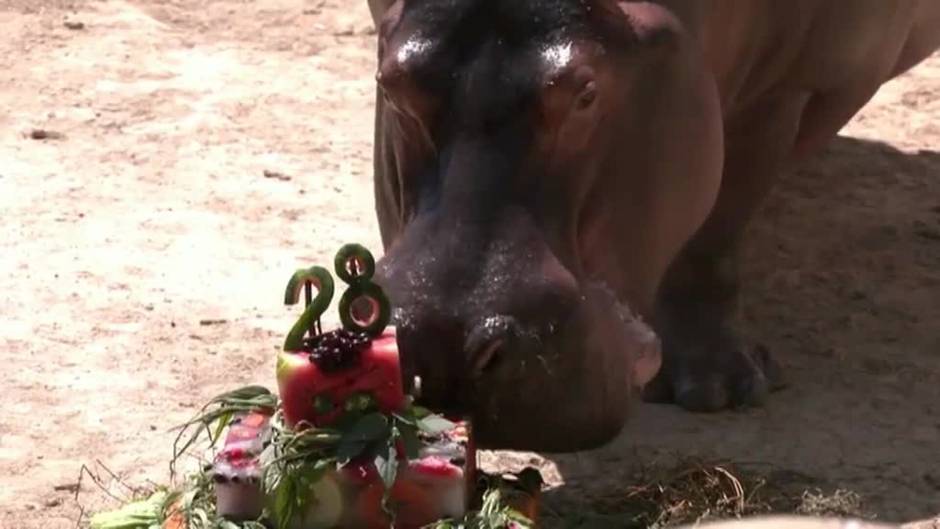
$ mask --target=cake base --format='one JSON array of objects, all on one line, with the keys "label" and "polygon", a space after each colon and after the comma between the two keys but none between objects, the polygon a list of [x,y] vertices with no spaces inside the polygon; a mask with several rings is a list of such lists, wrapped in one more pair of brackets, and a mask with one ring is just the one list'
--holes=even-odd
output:
[{"label": "cake base", "polygon": [[[399,460],[396,479],[388,491],[373,461],[353,462],[340,468],[331,470],[317,480],[311,488],[307,511],[300,517],[295,529],[327,529],[338,527],[349,529],[386,529],[391,523],[391,518],[383,507],[383,501],[388,493],[388,505],[395,513],[396,529],[419,529],[442,519],[460,519],[467,513],[470,502],[476,491],[476,455],[465,425],[460,424],[454,429],[431,438],[424,437],[417,459]],[[214,486],[217,510],[221,517],[234,521],[257,520],[273,499],[265,497],[261,481],[262,453],[271,425],[271,416],[259,411],[236,417],[228,429],[223,446],[216,456],[210,472]]]}]

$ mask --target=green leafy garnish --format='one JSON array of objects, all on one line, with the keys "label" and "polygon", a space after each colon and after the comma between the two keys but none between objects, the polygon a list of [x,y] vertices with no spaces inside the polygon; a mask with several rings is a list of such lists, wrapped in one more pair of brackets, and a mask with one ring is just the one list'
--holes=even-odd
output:
[{"label": "green leafy garnish", "polygon": [[[177,427],[179,431],[173,445],[173,456],[170,463],[171,475],[175,475],[175,465],[179,458],[192,446],[197,442],[203,432],[207,433],[210,443],[210,447],[215,445],[219,440],[224,429],[230,425],[231,421],[237,414],[263,410],[271,412],[277,408],[279,401],[278,397],[267,389],[261,386],[249,386],[237,390],[225,393],[214,398],[201,408],[195,417]],[[184,439],[187,432],[191,434]]]},{"label": "green leafy garnish", "polygon": [[398,466],[399,465],[397,449],[391,445],[386,455],[380,455],[376,457],[374,463],[377,469],[379,475],[387,489],[390,489],[394,484],[397,478]]},{"label": "green leafy garnish", "polygon": [[[293,521],[304,515],[315,498],[311,489],[330,469],[338,469],[355,461],[368,461],[373,463],[386,488],[384,502],[388,501],[388,492],[397,479],[401,457],[416,458],[421,446],[418,430],[437,435],[454,427],[453,423],[410,406],[391,416],[380,413],[373,406],[363,410],[355,408],[339,417],[331,428],[321,428],[301,424],[296,430],[286,426],[280,413],[276,413],[272,419],[267,447],[261,457],[265,493],[274,499],[270,508],[269,517],[276,521],[279,529],[288,528]],[[399,453],[399,440],[405,453]]]},{"label": "green leafy garnish", "polygon": [[180,517],[183,529],[266,529],[265,525],[259,520],[251,521],[245,521],[237,523],[223,518],[217,514],[211,476],[203,470],[191,477],[186,485],[182,489],[170,494],[166,498],[162,508],[161,526],[172,517]]},{"label": "green leafy garnish", "polygon": [[376,412],[361,417],[354,423],[350,429],[343,434],[336,451],[336,459],[342,464],[346,464],[353,459],[362,455],[372,445],[388,438],[389,434],[389,421],[383,414]]},{"label": "green leafy garnish", "polygon": [[150,529],[154,527],[159,528],[163,521],[164,505],[168,495],[168,491],[158,491],[145,500],[129,503],[114,511],[97,513],[90,520],[90,529]]},{"label": "green leafy garnish", "polygon": [[503,492],[500,486],[492,484],[483,495],[482,505],[479,511],[470,513],[460,520],[443,520],[429,526],[424,529],[530,529],[534,527],[533,522],[519,512],[504,504]]},{"label": "green leafy garnish", "polygon": [[431,435],[438,435],[451,430],[457,426],[452,422],[447,420],[440,416],[430,415],[418,420],[417,425],[420,430]]}]

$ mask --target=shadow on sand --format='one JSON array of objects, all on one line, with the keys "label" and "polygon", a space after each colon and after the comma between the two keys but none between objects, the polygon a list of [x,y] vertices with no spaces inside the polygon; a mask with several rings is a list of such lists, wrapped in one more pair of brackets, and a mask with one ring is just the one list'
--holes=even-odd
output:
[{"label": "shadow on sand", "polygon": [[[901,521],[928,517],[940,512],[940,345],[940,151],[903,152],[884,143],[841,137],[816,159],[784,176],[750,230],[740,324],[746,336],[767,346],[786,367],[790,388],[772,396],[766,408],[698,416],[664,405],[641,405],[620,438],[596,452],[551,457],[567,484],[547,494],[547,507],[568,514],[592,514],[598,499],[624,496],[644,464],[669,465],[680,457],[728,460],[799,487],[843,488],[861,493],[865,509],[880,519]],[[596,518],[583,527],[627,527],[626,517]]]}]

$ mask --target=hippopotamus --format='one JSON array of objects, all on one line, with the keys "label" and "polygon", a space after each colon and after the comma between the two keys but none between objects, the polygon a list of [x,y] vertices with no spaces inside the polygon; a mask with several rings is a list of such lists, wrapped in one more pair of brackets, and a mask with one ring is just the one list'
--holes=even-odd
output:
[{"label": "hippopotamus", "polygon": [[742,342],[734,327],[741,247],[746,226],[784,168],[821,149],[887,81],[916,65],[940,46],[940,2],[933,0],[650,0],[368,0],[377,36],[374,194],[384,251],[376,277],[391,298],[406,380],[420,380],[420,402],[448,414],[470,418],[479,447],[563,453],[597,448],[620,434],[633,404],[641,400],[674,403],[695,413],[761,404],[783,380],[773,354]]}]

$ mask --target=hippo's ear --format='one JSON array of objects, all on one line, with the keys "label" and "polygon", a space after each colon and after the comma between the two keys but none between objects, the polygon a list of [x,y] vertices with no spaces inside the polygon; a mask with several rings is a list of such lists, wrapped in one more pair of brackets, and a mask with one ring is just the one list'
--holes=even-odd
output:
[{"label": "hippo's ear", "polygon": [[614,0],[595,0],[595,8],[592,12],[600,24],[611,32],[614,38],[638,44],[657,46],[675,46],[685,36],[685,29],[682,23],[672,12],[660,5],[650,2],[641,2]]},{"label": "hippo's ear", "polygon": [[385,14],[395,1],[396,0],[368,0],[368,4],[375,26],[378,27],[380,22]]}]

